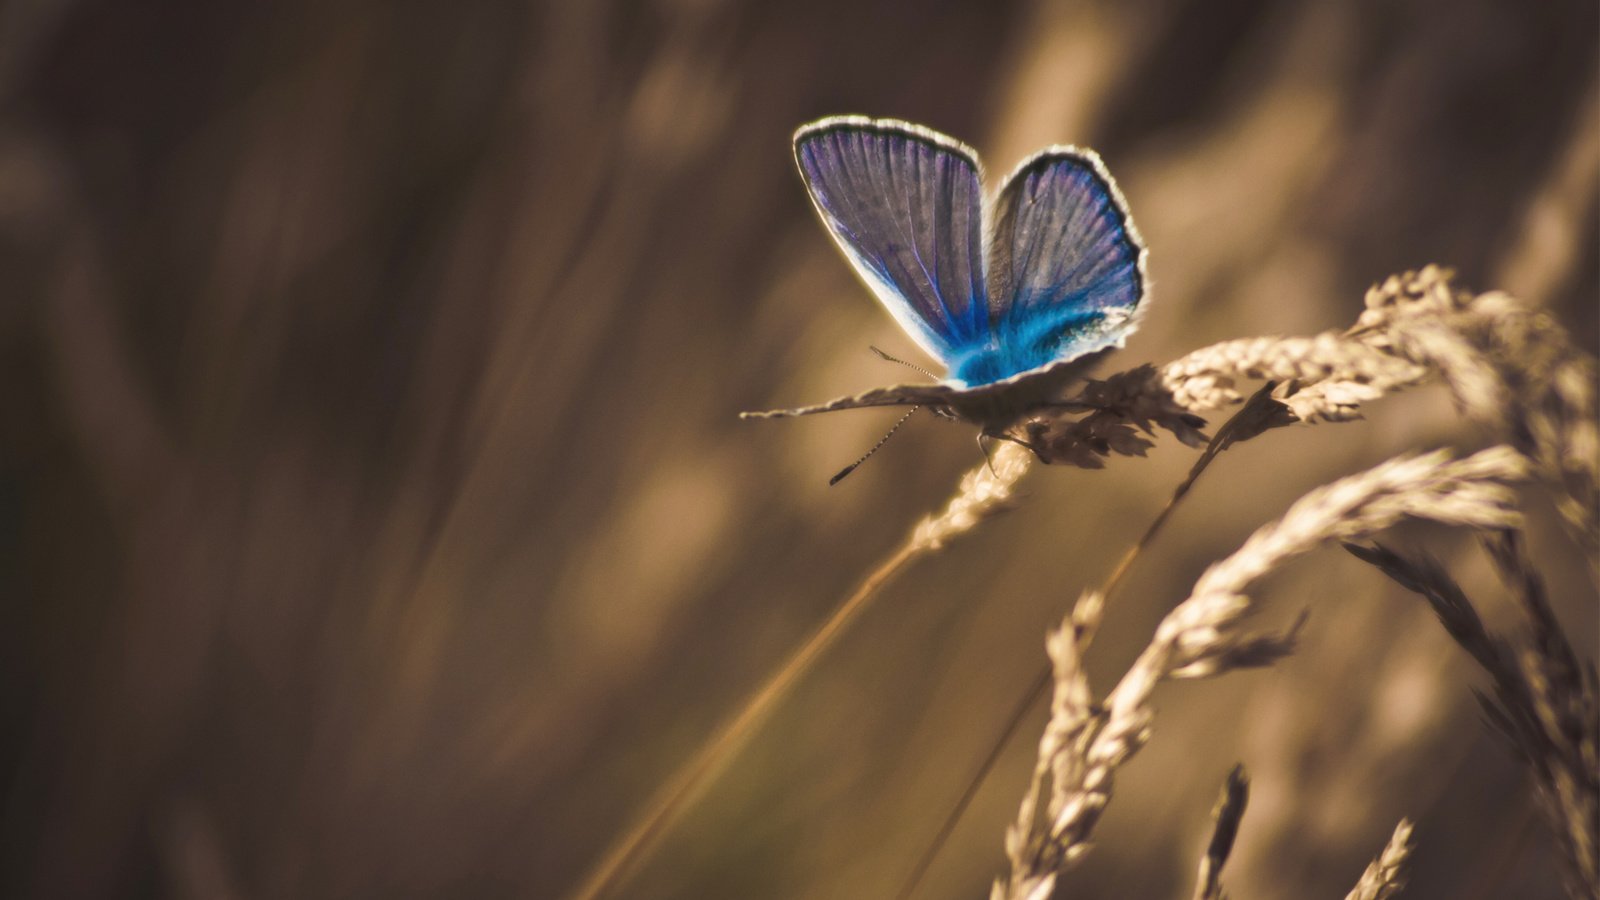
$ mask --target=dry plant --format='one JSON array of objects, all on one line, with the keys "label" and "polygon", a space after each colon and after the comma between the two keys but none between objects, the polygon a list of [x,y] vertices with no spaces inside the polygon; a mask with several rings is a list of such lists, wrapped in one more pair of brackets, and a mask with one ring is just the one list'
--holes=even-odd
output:
[{"label": "dry plant", "polygon": [[[1594,415],[1594,362],[1572,348],[1557,325],[1499,293],[1472,295],[1452,288],[1450,271],[1433,266],[1389,278],[1367,292],[1365,310],[1353,328],[1309,337],[1261,337],[1219,342],[1160,367],[1145,365],[1085,383],[1078,394],[1018,426],[1015,443],[1001,443],[992,460],[971,469],[944,510],[920,521],[906,540],[670,779],[571,896],[586,899],[609,894],[837,636],[902,569],[1006,508],[1031,460],[1093,469],[1109,456],[1144,456],[1159,429],[1194,447],[1207,442],[1200,413],[1244,401],[1241,381],[1268,382],[1214,437],[1174,497],[1100,591],[1087,591],[1047,644],[1053,670],[1037,686],[1055,690],[1031,786],[1005,839],[1012,872],[993,886],[994,899],[1050,897],[1060,873],[1087,850],[1089,837],[1111,796],[1114,773],[1149,739],[1153,687],[1164,679],[1210,676],[1245,667],[1269,665],[1291,651],[1298,624],[1286,634],[1255,635],[1240,627],[1256,606],[1246,590],[1292,558],[1329,542],[1362,540],[1408,517],[1481,529],[1511,529],[1522,522],[1509,484],[1532,472],[1552,486],[1566,522],[1591,555],[1598,546],[1593,508],[1600,476]],[[1459,408],[1506,443],[1458,461],[1444,451],[1401,457],[1307,494],[1278,522],[1261,529],[1234,555],[1211,567],[1159,627],[1152,642],[1102,703],[1095,703],[1079,663],[1104,614],[1108,596],[1208,463],[1229,446],[1286,424],[1357,421],[1362,404],[1434,379],[1446,382]],[[1401,885],[1411,826],[1404,821],[1351,897],[1391,897]],[[998,753],[984,764],[900,894],[909,895]],[[1222,854],[1204,863],[1197,892],[1217,891]],[[1226,812],[1230,834],[1243,810]]]},{"label": "dry plant", "polygon": [[1600,827],[1600,755],[1595,744],[1600,737],[1600,693],[1593,665],[1583,666],[1555,619],[1541,579],[1533,569],[1516,531],[1489,535],[1484,542],[1526,616],[1525,633],[1516,639],[1490,634],[1469,597],[1443,567],[1427,556],[1407,557],[1381,545],[1347,547],[1353,554],[1379,568],[1397,583],[1425,598],[1450,636],[1479,664],[1492,681],[1492,693],[1475,692],[1487,720],[1529,771],[1539,805],[1562,851],[1570,894],[1575,897],[1600,896],[1600,868],[1596,842]]},{"label": "dry plant", "polygon": [[[1256,606],[1247,589],[1290,559],[1328,542],[1359,540],[1408,517],[1488,531],[1491,554],[1530,620],[1528,648],[1519,654],[1487,635],[1471,606],[1440,569],[1407,563],[1385,550],[1357,552],[1431,600],[1448,630],[1496,679],[1496,697],[1483,700],[1490,719],[1534,772],[1537,793],[1567,857],[1573,896],[1600,897],[1595,874],[1600,791],[1596,786],[1596,692],[1593,666],[1581,665],[1552,615],[1541,581],[1512,531],[1522,522],[1510,484],[1535,474],[1547,484],[1575,540],[1592,556],[1599,544],[1595,514],[1600,471],[1600,435],[1595,422],[1595,366],[1546,315],[1524,309],[1503,292],[1474,295],[1453,289],[1448,271],[1433,266],[1390,278],[1367,293],[1365,311],[1352,329],[1308,338],[1254,338],[1214,344],[1161,368],[1141,367],[1088,386],[1078,400],[1090,413],[1074,421],[1040,418],[1027,425],[1033,449],[1044,460],[1086,466],[1109,454],[1141,454],[1148,444],[1135,433],[1161,427],[1187,440],[1185,415],[1240,400],[1237,383],[1244,379],[1277,379],[1280,414],[1240,430],[1239,440],[1287,422],[1347,421],[1359,417],[1360,404],[1438,377],[1446,383],[1458,408],[1504,444],[1454,462],[1445,451],[1399,458],[1312,492],[1293,505],[1281,520],[1259,530],[1232,556],[1208,568],[1187,598],[1163,620],[1150,644],[1102,702],[1095,702],[1080,660],[1105,611],[1107,591],[1087,591],[1046,645],[1054,670],[1054,696],[1033,777],[1004,843],[1012,871],[993,886],[994,899],[1052,897],[1061,872],[1082,855],[1112,792],[1115,772],[1150,738],[1153,687],[1168,678],[1208,676],[1271,663],[1292,650],[1294,635],[1252,635],[1241,627]],[[1390,897],[1401,888],[1412,826],[1402,820],[1389,846],[1364,875],[1350,897]],[[1203,863],[1196,896],[1216,896],[1223,854]]]},{"label": "dry plant", "polygon": [[630,828],[616,839],[568,898],[583,900],[605,896],[617,886],[683,810],[737,752],[776,705],[871,602],[883,586],[914,559],[938,549],[1009,507],[1015,485],[1029,469],[1029,454],[1016,444],[1002,443],[986,463],[968,472],[943,510],[919,520],[905,543],[874,569],[832,614],[741,706],[651,798]]},{"label": "dry plant", "polygon": [[1151,642],[1103,702],[1095,703],[1081,663],[1080,636],[1094,631],[1105,609],[1103,595],[1088,591],[1046,645],[1056,671],[1051,717],[1043,735],[1033,778],[1005,841],[1011,872],[992,889],[994,900],[1035,900],[1051,896],[1061,872],[1088,850],[1090,837],[1112,794],[1115,772],[1148,742],[1154,711],[1150,704],[1155,685],[1169,678],[1205,677],[1274,662],[1292,649],[1295,634],[1252,634],[1242,627],[1257,605],[1247,592],[1257,581],[1294,558],[1324,544],[1377,533],[1408,517],[1477,528],[1510,528],[1522,522],[1510,483],[1525,477],[1527,467],[1520,453],[1498,446],[1459,461],[1443,451],[1397,458],[1309,493],[1293,505],[1281,520],[1259,529],[1235,554],[1208,568],[1188,597],[1161,621]]},{"label": "dry plant", "polygon": [[1387,900],[1398,895],[1405,885],[1406,870],[1413,847],[1410,841],[1413,827],[1409,821],[1402,819],[1395,829],[1387,845],[1363,873],[1355,888],[1348,894],[1346,900]]},{"label": "dry plant", "polygon": [[1242,765],[1236,765],[1229,775],[1212,813],[1213,824],[1212,835],[1200,864],[1194,896],[1195,900],[1224,900],[1225,894],[1221,881],[1221,872],[1230,854],[1248,802],[1249,780]]},{"label": "dry plant", "polygon": [[1041,418],[1027,424],[1032,445],[1044,461],[1093,466],[1098,455],[1141,455],[1149,445],[1132,431],[1163,427],[1188,444],[1198,443],[1193,414],[1239,402],[1241,380],[1280,381],[1285,421],[1338,422],[1360,418],[1360,404],[1438,378],[1448,385],[1457,406],[1473,420],[1532,460],[1538,475],[1550,485],[1556,503],[1576,539],[1592,557],[1600,546],[1600,429],[1596,422],[1596,368],[1594,358],[1575,349],[1560,326],[1543,313],[1526,309],[1501,291],[1476,295],[1454,288],[1450,270],[1432,266],[1390,277],[1367,292],[1364,311],[1351,329],[1308,337],[1238,339],[1206,347],[1159,368],[1143,366],[1089,384],[1067,407],[1094,410],[1082,419]]}]

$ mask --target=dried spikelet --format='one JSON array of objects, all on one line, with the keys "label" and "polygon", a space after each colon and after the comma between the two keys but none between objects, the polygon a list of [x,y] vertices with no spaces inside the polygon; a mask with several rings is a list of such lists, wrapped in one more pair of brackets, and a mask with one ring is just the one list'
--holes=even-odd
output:
[{"label": "dried spikelet", "polygon": [[1545,314],[1526,309],[1502,292],[1474,295],[1453,289],[1450,270],[1430,266],[1393,276],[1367,292],[1364,312],[1350,330],[1296,338],[1260,337],[1228,341],[1198,350],[1158,369],[1146,365],[1087,384],[1078,396],[1060,405],[1061,410],[1089,412],[1075,421],[1066,415],[1038,416],[1024,425],[1025,440],[1042,461],[1095,468],[1109,455],[1143,455],[1152,444],[1144,436],[1161,427],[1192,446],[1202,439],[1195,413],[1240,402],[1242,379],[1278,381],[1285,422],[1340,422],[1358,418],[1363,404],[1440,376],[1449,385],[1456,402],[1470,417],[1535,462],[1539,475],[1555,488],[1558,507],[1590,554],[1600,551],[1600,427],[1596,420],[1596,362],[1573,347],[1563,330]]},{"label": "dried spikelet", "polygon": [[[1237,402],[1242,398],[1235,384],[1240,379],[1271,380],[1298,383],[1306,396],[1293,405],[1301,421],[1345,421],[1356,417],[1354,405],[1420,382],[1428,376],[1426,368],[1333,332],[1306,338],[1254,338],[1230,341],[1204,348],[1165,366],[1161,371],[1162,384],[1180,406],[1193,410],[1214,408]],[[1310,400],[1320,392],[1330,398],[1319,403]]]},{"label": "dried spikelet", "polygon": [[[1162,625],[1180,636],[1189,630],[1201,636],[1200,645],[1207,645],[1207,630],[1228,626],[1244,613],[1235,600],[1254,582],[1291,558],[1330,540],[1348,540],[1388,528],[1406,516],[1480,528],[1506,528],[1521,525],[1513,491],[1504,484],[1526,477],[1526,462],[1512,449],[1498,446],[1453,463],[1445,451],[1394,459],[1370,470],[1312,491],[1294,504],[1281,520],[1254,533],[1234,555],[1210,567],[1200,578],[1191,595]],[[1179,647],[1191,639],[1178,636]]]},{"label": "dried spikelet", "polygon": [[1401,819],[1384,850],[1366,869],[1355,887],[1347,896],[1346,900],[1387,900],[1398,895],[1405,885],[1406,873],[1413,847],[1410,842],[1414,825],[1407,820]]},{"label": "dried spikelet", "polygon": [[1484,544],[1528,619],[1525,645],[1516,657],[1531,703],[1538,731],[1528,735],[1528,749],[1542,806],[1568,861],[1568,891],[1575,897],[1600,897],[1600,757],[1600,688],[1594,667],[1581,664],[1548,603],[1544,583],[1535,570],[1518,533],[1510,532],[1488,537]]},{"label": "dried spikelet", "polygon": [[[1163,619],[1152,641],[1100,706],[1095,706],[1080,661],[1083,636],[1094,632],[1104,599],[1087,593],[1067,622],[1050,636],[1047,647],[1055,668],[1055,695],[1031,785],[1005,841],[1012,868],[1008,879],[994,884],[993,898],[1047,897],[1060,871],[1084,853],[1100,814],[1110,800],[1115,771],[1147,742],[1154,712],[1149,702],[1155,686],[1166,678],[1219,674],[1244,665],[1269,663],[1290,651],[1294,635],[1252,636],[1240,627],[1255,605],[1246,592],[1256,581],[1293,558],[1329,541],[1354,539],[1386,529],[1405,516],[1479,528],[1511,528],[1521,523],[1508,483],[1525,477],[1527,466],[1520,453],[1501,446],[1455,462],[1443,451],[1399,458],[1306,494],[1278,521],[1260,529],[1233,555],[1207,569],[1188,598]],[[1039,812],[1047,777],[1049,794],[1042,817]]]},{"label": "dried spikelet", "polygon": [[1088,381],[1077,397],[1062,406],[1090,411],[1077,421],[1061,416],[1039,416],[1024,424],[1027,443],[1044,462],[1091,468],[1103,467],[1103,458],[1111,455],[1142,456],[1153,444],[1139,434],[1152,435],[1156,428],[1164,429],[1188,446],[1203,446],[1205,420],[1182,406],[1161,386],[1159,374],[1153,366],[1143,365],[1098,381]]},{"label": "dried spikelet", "polygon": [[1364,310],[1351,332],[1381,332],[1398,320],[1409,318],[1436,317],[1453,313],[1462,305],[1462,298],[1451,290],[1450,282],[1454,274],[1453,270],[1430,264],[1422,269],[1391,276],[1368,290],[1364,298]]},{"label": "dried spikelet", "polygon": [[1223,900],[1225,895],[1221,882],[1221,872],[1229,856],[1248,802],[1249,782],[1242,764],[1235,766],[1229,775],[1212,813],[1213,833],[1201,862],[1194,896],[1195,900]]},{"label": "dried spikelet", "polygon": [[1492,557],[1529,620],[1525,640],[1516,642],[1489,633],[1471,601],[1444,569],[1427,557],[1408,558],[1380,545],[1347,548],[1403,586],[1426,599],[1449,634],[1491,676],[1492,694],[1477,694],[1486,717],[1520,761],[1529,767],[1540,805],[1564,854],[1569,892],[1575,897],[1600,896],[1600,862],[1595,841],[1600,827],[1600,755],[1595,744],[1600,737],[1600,696],[1594,669],[1581,664],[1554,617],[1545,596],[1542,581],[1534,571],[1515,532],[1503,532],[1485,540]]},{"label": "dried spikelet", "polygon": [[1204,442],[1203,421],[1195,413],[1238,403],[1244,398],[1238,383],[1245,379],[1279,382],[1277,420],[1260,430],[1296,422],[1347,421],[1359,418],[1360,404],[1428,379],[1430,372],[1423,366],[1333,332],[1307,338],[1253,338],[1224,342],[1194,352],[1159,369],[1146,365],[1086,384],[1080,395],[1060,405],[1061,409],[1090,411],[1077,421],[1061,415],[1035,417],[1024,426],[1027,443],[1043,461],[1097,469],[1109,454],[1142,456],[1152,444],[1139,434],[1151,435],[1160,427],[1192,447]]},{"label": "dried spikelet", "polygon": [[[1049,821],[1040,821],[1039,807],[1047,782],[1057,784],[1081,781],[1086,744],[1104,718],[1093,706],[1089,683],[1081,667],[1081,652],[1088,636],[1096,630],[1104,610],[1104,596],[1094,591],[1086,592],[1061,627],[1050,632],[1045,646],[1054,670],[1051,715],[1044,732],[1030,785],[1019,807],[1018,816],[1005,832],[1005,849],[1012,868],[1010,882],[996,880],[991,891],[992,900],[1020,900],[1024,898],[1047,898],[1052,895],[1058,874],[1088,850],[1084,841],[1071,846],[1049,839]],[[1050,820],[1061,814],[1052,795],[1045,816]]]},{"label": "dried spikelet", "polygon": [[957,492],[942,513],[924,518],[915,528],[910,543],[910,548],[915,551],[937,549],[950,539],[970,530],[985,519],[1005,509],[1011,498],[1014,485],[1030,469],[1031,455],[1017,444],[1005,443],[998,447],[987,464],[977,467],[964,476]]},{"label": "dried spikelet", "polygon": [[1591,554],[1600,549],[1600,425],[1596,421],[1596,365],[1593,357],[1574,348],[1563,329],[1544,313],[1525,308],[1501,291],[1475,295],[1451,290],[1449,271],[1430,266],[1422,271],[1395,276],[1367,293],[1367,309],[1351,333],[1355,338],[1440,373],[1450,388],[1456,404],[1472,419],[1534,460],[1539,476],[1556,489],[1557,505],[1579,541]]}]

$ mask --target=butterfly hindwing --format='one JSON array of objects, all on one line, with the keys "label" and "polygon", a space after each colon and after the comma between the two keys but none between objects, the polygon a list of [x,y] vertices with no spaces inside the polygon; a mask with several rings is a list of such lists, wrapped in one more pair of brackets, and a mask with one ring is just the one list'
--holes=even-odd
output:
[{"label": "butterfly hindwing", "polygon": [[857,272],[911,337],[942,363],[988,338],[989,304],[984,283],[980,170],[975,153],[957,141],[908,123],[851,116],[822,119],[800,129],[794,137],[795,158],[818,213]]},{"label": "butterfly hindwing", "polygon": [[994,202],[988,253],[988,293],[993,349],[952,359],[952,376],[968,384],[986,383],[1123,343],[1144,290],[1144,246],[1132,223],[1120,193],[1095,153],[1077,148],[1051,148],[1025,161],[1005,183]]}]

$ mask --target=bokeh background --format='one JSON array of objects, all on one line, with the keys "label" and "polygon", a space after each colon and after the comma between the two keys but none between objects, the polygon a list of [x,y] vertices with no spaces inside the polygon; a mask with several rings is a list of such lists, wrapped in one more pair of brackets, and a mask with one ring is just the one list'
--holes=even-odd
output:
[{"label": "bokeh background", "polygon": [[[1142,332],[1114,366],[1163,361],[1222,338],[1345,327],[1370,282],[1433,261],[1550,311],[1588,348],[1597,344],[1600,14],[1592,0],[984,2],[688,0],[618,3],[12,0],[0,10],[0,772],[4,777],[0,892],[15,897],[552,897],[570,888],[661,781],[978,460],[967,429],[918,418],[853,478],[830,490],[825,479],[877,439],[895,414],[865,411],[795,422],[738,422],[736,411],[814,401],[904,378],[865,347],[914,354],[827,241],[793,172],[788,135],[807,119],[846,111],[911,119],[966,139],[1001,173],[1042,144],[1094,145],[1120,180],[1150,246],[1154,290]],[[1075,897],[1186,896],[1223,774],[1242,760],[1256,787],[1227,880],[1242,898],[1342,897],[1402,815],[1420,823],[1412,898],[1559,895],[1550,848],[1517,768],[1474,711],[1475,672],[1418,603],[1342,552],[1325,551],[1272,579],[1269,622],[1311,611],[1300,653],[1272,670],[1162,688],[1153,742],[1123,773],[1094,852],[1069,881]],[[1043,659],[1043,632],[1146,526],[1194,457],[1168,438],[1147,459],[1033,473],[1017,509],[900,577],[671,833],[623,897],[868,898],[893,892]],[[1223,455],[1132,575],[1088,661],[1096,685],[1107,689],[1202,569],[1308,489],[1411,448],[1482,444],[1436,388],[1381,401],[1361,423],[1280,430]],[[982,896],[1002,865],[1001,836],[1025,784],[1042,711],[1003,759],[924,885],[924,898]],[[1530,538],[1581,653],[1595,656],[1595,587],[1536,490]],[[1516,621],[1480,552],[1463,536],[1417,527],[1393,539],[1444,558],[1502,627]]]}]

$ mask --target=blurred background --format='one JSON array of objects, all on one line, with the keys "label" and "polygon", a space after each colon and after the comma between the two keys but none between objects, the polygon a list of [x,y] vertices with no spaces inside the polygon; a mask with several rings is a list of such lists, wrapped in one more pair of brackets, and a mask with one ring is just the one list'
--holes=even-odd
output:
[{"label": "blurred background", "polygon": [[[1432,261],[1457,268],[1467,287],[1509,289],[1597,345],[1600,14],[1592,0],[981,2],[277,2],[15,0],[0,10],[0,729],[0,893],[21,897],[550,897],[570,888],[667,775],[978,460],[968,429],[921,417],[845,483],[825,482],[893,423],[893,411],[858,411],[794,422],[739,422],[736,412],[825,399],[905,378],[866,347],[915,356],[816,223],[790,157],[789,134],[812,117],[847,112],[912,119],[966,140],[1000,173],[1043,144],[1096,146],[1120,181],[1150,246],[1153,289],[1142,332],[1112,366],[1165,361],[1219,339],[1346,327],[1370,282]],[[1186,896],[1216,791],[1235,760],[1249,767],[1255,789],[1227,882],[1242,898],[1342,897],[1403,815],[1420,823],[1411,898],[1560,895],[1550,844],[1513,760],[1482,725],[1469,689],[1482,679],[1417,601],[1337,549],[1276,575],[1264,590],[1270,623],[1310,610],[1300,652],[1273,669],[1163,687],[1152,744],[1124,770],[1094,851],[1068,882],[1077,898]],[[1168,438],[1146,459],[1031,474],[1018,508],[904,574],[791,698],[622,890],[621,897],[868,898],[893,893],[1043,660],[1044,632],[1144,529],[1195,456]],[[1414,447],[1481,445],[1436,387],[1376,403],[1365,422],[1279,430],[1222,455],[1126,584],[1088,661],[1096,688],[1107,690],[1201,571],[1310,488]],[[985,897],[1044,722],[1041,710],[1006,755],[928,877],[923,898]],[[1594,586],[1539,491],[1529,490],[1530,539],[1581,654],[1594,658]],[[1517,619],[1481,553],[1465,536],[1413,527],[1390,540],[1443,557],[1501,628]]]}]

